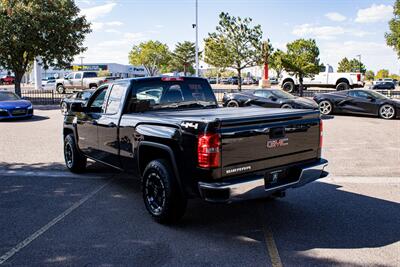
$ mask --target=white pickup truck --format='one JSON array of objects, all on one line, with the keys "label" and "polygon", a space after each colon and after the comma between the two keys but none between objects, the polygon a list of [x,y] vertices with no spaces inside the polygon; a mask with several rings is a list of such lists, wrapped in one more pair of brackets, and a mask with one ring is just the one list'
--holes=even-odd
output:
[{"label": "white pickup truck", "polygon": [[[337,91],[350,89],[353,88],[364,87],[364,76],[360,73],[344,73],[334,72],[332,65],[321,66],[320,73],[312,77],[307,77],[303,79],[303,85],[306,87],[315,87],[332,88],[336,88]],[[297,89],[298,91],[299,81],[297,77],[287,74],[283,76],[280,84],[283,90],[289,92],[295,92]]]},{"label": "white pickup truck", "polygon": [[102,84],[112,80],[116,79],[116,77],[98,77],[97,72],[91,71],[79,71],[77,72],[73,72],[69,74],[63,78],[56,80],[56,84],[55,88],[58,93],[65,93],[65,89],[73,89],[80,90],[89,89],[94,89]]}]

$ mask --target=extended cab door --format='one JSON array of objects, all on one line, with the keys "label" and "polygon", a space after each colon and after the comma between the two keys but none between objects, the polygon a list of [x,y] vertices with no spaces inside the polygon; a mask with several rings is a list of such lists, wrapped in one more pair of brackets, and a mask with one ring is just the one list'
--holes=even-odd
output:
[{"label": "extended cab door", "polygon": [[130,83],[125,81],[114,83],[109,90],[109,92],[106,96],[105,107],[104,111],[97,120],[99,145],[98,143],[98,158],[103,162],[112,165],[116,167],[121,167],[121,164],[119,156],[120,146],[119,148],[118,130],[119,122],[122,114],[123,108]]},{"label": "extended cab door", "polygon": [[72,80],[72,84],[74,88],[79,89],[83,89],[82,86],[82,74],[81,72],[77,72]]},{"label": "extended cab door", "polygon": [[79,149],[86,155],[93,158],[98,159],[98,140],[97,125],[97,121],[100,117],[104,109],[104,101],[108,86],[105,86],[98,89],[89,100],[85,108],[85,112],[80,113],[76,114],[76,122],[78,141],[77,139]]}]

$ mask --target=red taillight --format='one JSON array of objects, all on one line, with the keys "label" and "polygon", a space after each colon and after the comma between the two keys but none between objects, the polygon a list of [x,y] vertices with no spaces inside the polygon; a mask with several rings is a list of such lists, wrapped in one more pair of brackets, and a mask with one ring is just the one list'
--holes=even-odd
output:
[{"label": "red taillight", "polygon": [[216,168],[220,166],[220,138],[219,134],[212,133],[206,133],[208,134],[200,135],[198,138],[198,163],[199,167],[206,168]]},{"label": "red taillight", "polygon": [[361,74],[357,74],[357,81],[361,81]]},{"label": "red taillight", "polygon": [[164,81],[182,81],[185,79],[181,77],[162,77],[161,80]]},{"label": "red taillight", "polygon": [[322,148],[323,144],[323,120],[320,120],[320,137],[319,148]]}]

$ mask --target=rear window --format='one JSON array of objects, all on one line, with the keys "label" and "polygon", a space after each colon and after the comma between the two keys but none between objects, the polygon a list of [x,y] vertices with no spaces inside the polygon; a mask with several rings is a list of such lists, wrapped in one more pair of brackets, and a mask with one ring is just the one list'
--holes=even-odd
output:
[{"label": "rear window", "polygon": [[177,104],[191,102],[197,102],[201,103],[208,102],[211,104],[216,104],[216,100],[211,88],[205,80],[197,79],[188,79],[181,81],[159,81],[155,80],[143,81],[139,81],[134,87],[134,91],[138,100],[150,100],[150,106],[157,107],[162,107],[163,105],[167,105],[177,103]]}]

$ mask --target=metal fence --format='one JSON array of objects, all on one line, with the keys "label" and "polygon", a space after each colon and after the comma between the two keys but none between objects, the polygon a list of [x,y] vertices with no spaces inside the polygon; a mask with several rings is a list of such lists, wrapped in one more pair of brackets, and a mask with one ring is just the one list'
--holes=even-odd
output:
[{"label": "metal fence", "polygon": [[[22,95],[25,99],[30,100],[33,104],[38,105],[50,105],[59,104],[61,100],[67,96],[67,94],[60,94],[53,90],[22,90]],[[218,102],[222,102],[222,99],[225,93],[238,92],[234,89],[213,89],[215,95],[218,101]],[[303,97],[312,97],[316,94],[320,93],[324,93],[335,92],[334,90],[320,89],[322,90],[307,90],[303,91]],[[394,98],[400,99],[400,91],[382,90],[375,90],[378,92],[386,96]],[[293,95],[299,96],[298,92]]]},{"label": "metal fence", "polygon": [[53,90],[37,90],[31,89],[33,90],[22,90],[21,94],[23,98],[30,101],[35,105],[56,105],[60,104],[60,101],[68,95],[66,94],[60,94]]}]

